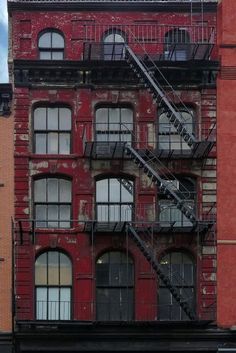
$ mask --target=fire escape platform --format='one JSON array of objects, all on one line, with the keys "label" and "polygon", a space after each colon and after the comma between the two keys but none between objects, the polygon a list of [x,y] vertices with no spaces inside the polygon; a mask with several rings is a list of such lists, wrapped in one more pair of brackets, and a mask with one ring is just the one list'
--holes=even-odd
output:
[{"label": "fire escape platform", "polygon": [[[125,152],[125,142],[98,142],[94,141],[92,142],[85,142],[84,147],[84,157],[89,158],[94,160],[99,159],[129,159]],[[192,149],[185,150],[185,149],[180,150],[176,149],[161,149],[157,148],[152,151],[158,158],[163,159],[199,159],[207,157],[209,153],[215,145],[215,141],[197,141]],[[144,148],[137,149],[139,153],[144,159],[148,154],[148,150]]]},{"label": "fire escape platform", "polygon": [[203,221],[199,221],[195,223],[197,224],[191,225],[175,225],[175,222],[127,222],[123,221],[115,222],[105,222],[95,221],[89,220],[91,221],[85,221],[84,226],[84,231],[91,233],[91,232],[98,233],[121,233],[125,232],[126,224],[132,225],[132,227],[140,232],[149,232],[150,234],[181,233],[192,233],[199,232],[201,233],[207,231],[213,224]]},{"label": "fire escape platform", "polygon": [[[214,44],[210,43],[177,43],[173,44],[169,44],[168,51],[158,53],[154,55],[148,56],[154,61],[189,61],[196,60],[201,61],[208,60],[214,46]],[[104,48],[104,43],[86,42],[84,45],[84,61],[99,61],[101,60],[106,61],[106,56],[104,56]],[[108,61],[120,61],[125,60],[124,52],[122,49],[123,44],[119,43],[112,43],[108,44],[105,44],[107,46],[111,46],[109,51],[111,54]],[[136,56],[145,61],[145,54]]]}]

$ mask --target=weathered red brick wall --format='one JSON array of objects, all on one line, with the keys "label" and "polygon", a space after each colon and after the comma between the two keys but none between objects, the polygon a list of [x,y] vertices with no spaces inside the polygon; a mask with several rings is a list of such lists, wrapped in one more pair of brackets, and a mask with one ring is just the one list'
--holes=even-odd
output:
[{"label": "weathered red brick wall", "polygon": [[234,157],[236,153],[236,103],[235,99],[236,83],[236,39],[235,35],[236,29],[235,17],[236,5],[235,1],[231,0],[224,0],[219,4],[218,25],[219,23],[218,34],[218,42],[220,49],[221,69],[218,77],[217,104],[217,108],[218,130],[217,134],[218,144],[217,150],[218,156],[217,181],[218,184],[217,189],[218,209],[217,220],[218,267],[217,276],[217,300],[218,306],[217,317],[218,325],[224,327],[236,326],[236,288],[235,284],[236,278],[235,272],[236,256],[235,258],[236,248],[235,211],[236,207],[236,180],[235,175],[236,165]]},{"label": "weathered red brick wall", "polygon": [[[115,101],[119,103],[130,103],[134,108],[134,118],[135,122],[151,123],[155,122],[157,108],[148,92],[144,91],[111,88],[94,90],[87,88],[68,89],[50,88],[15,88],[15,218],[26,220],[32,218],[32,181],[36,176],[43,175],[53,176],[60,174],[71,177],[73,193],[73,219],[79,218],[85,206],[94,202],[95,178],[99,174],[116,175],[122,173],[135,177],[135,204],[157,202],[156,189],[137,167],[129,162],[125,163],[116,160],[103,162],[93,162],[91,170],[89,161],[83,158],[82,136],[85,124],[94,121],[95,106],[99,103],[111,103]],[[94,300],[95,281],[94,266],[95,260],[103,251],[111,249],[126,249],[127,242],[116,235],[110,236],[97,234],[93,249],[91,245],[89,235],[84,233],[76,223],[74,228],[68,231],[52,230],[36,231],[36,245],[31,245],[31,236],[27,230],[28,225],[24,221],[24,245],[17,246],[16,263],[17,268],[16,283],[18,303],[18,318],[32,319],[34,314],[34,266],[35,256],[44,249],[57,248],[65,250],[71,256],[73,267],[73,301],[88,303]],[[58,12],[43,13],[20,12],[13,14],[13,56],[19,59],[37,59],[37,36],[42,29],[54,27],[63,31],[66,38],[66,58],[73,60],[81,59],[82,52],[81,21],[89,20],[104,23],[118,22],[129,23],[135,20],[143,21],[149,19],[164,23],[169,22],[170,14],[134,13],[66,13],[62,15]],[[40,102],[63,102],[70,105],[72,110],[73,126],[72,138],[73,152],[68,156],[37,156],[32,153],[32,112],[34,104]],[[158,251],[158,256],[169,249],[187,249],[197,261],[197,302],[199,317],[206,320],[210,317],[208,310],[209,305],[215,305],[215,247],[212,239],[206,240],[202,243],[196,234],[188,236],[182,234],[162,237],[162,242]],[[198,213],[207,213],[214,198],[215,168],[215,151],[202,168],[201,162],[181,161],[170,162],[168,166],[173,173],[195,176],[197,181],[198,199]],[[135,302],[140,304],[140,301],[157,304],[156,278],[150,266],[135,245],[129,240],[128,247],[135,264]],[[215,89],[210,89],[179,92],[185,103],[190,103],[195,106],[198,119],[204,121],[215,120]],[[181,24],[186,22],[185,14],[172,14],[172,23]],[[79,315],[86,319],[92,319],[93,315],[85,305]],[[137,319],[145,319],[144,307],[138,306],[136,313]],[[206,17],[212,25],[215,20],[214,14],[207,14]],[[194,15],[194,21],[200,21],[201,15]],[[153,320],[156,314],[155,309],[148,319]],[[187,21],[190,24],[190,16]],[[19,230],[17,234],[19,240]]]}]

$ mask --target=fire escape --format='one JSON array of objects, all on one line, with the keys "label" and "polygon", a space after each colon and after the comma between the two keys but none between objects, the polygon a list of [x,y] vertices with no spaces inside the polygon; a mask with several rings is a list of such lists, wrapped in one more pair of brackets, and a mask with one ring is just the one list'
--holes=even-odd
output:
[{"label": "fire escape", "polygon": [[[214,44],[214,28],[188,28],[192,40],[186,37],[186,33],[172,26],[172,37],[167,39],[164,44],[156,43],[154,56],[153,44],[148,45],[140,39],[147,34],[148,27],[116,26],[114,34],[108,26],[86,27],[86,41],[84,45],[84,60],[91,62],[106,61],[108,65],[112,63],[126,63],[133,74],[134,79],[141,88],[146,88],[159,108],[164,113],[172,129],[184,143],[188,152],[187,158],[196,159],[202,159],[206,158],[214,145],[214,128],[212,124],[207,127],[207,135],[202,134],[203,128],[197,136],[189,126],[189,122],[185,117],[184,111],[191,113],[181,100],[160,69],[158,63],[165,62],[173,65],[178,61],[183,63],[188,61],[197,62],[203,62],[209,60]],[[83,136],[84,156],[90,159],[122,159],[133,162],[158,188],[159,192],[172,202],[191,226],[192,231],[203,233],[208,231],[213,226],[213,220],[205,220],[197,215],[189,201],[189,192],[180,192],[179,181],[166,167],[162,159],[185,158],[173,148],[167,153],[159,148],[150,148],[150,141],[140,142],[140,137],[125,124],[122,127],[126,134],[130,134],[130,141],[124,138],[117,141],[101,141],[91,138],[95,134],[97,127],[95,126],[85,127]],[[197,320],[196,313],[178,291],[164,271],[156,257],[155,246],[151,240],[151,235],[163,231],[163,225],[155,219],[151,222],[146,222],[144,213],[141,223],[136,217],[124,219],[118,222],[104,222],[91,215],[85,225],[85,231],[93,233],[106,232],[125,232],[135,243],[152,267],[161,281],[170,292],[190,320]],[[108,43],[100,43],[102,36],[106,31],[110,36]],[[130,192],[133,186],[124,180],[122,184]],[[120,34],[116,39],[116,33],[126,33],[129,39],[122,40]],[[171,231],[175,228],[171,223],[167,231]],[[155,37],[153,27],[151,36]],[[165,28],[158,28],[164,33]]]}]

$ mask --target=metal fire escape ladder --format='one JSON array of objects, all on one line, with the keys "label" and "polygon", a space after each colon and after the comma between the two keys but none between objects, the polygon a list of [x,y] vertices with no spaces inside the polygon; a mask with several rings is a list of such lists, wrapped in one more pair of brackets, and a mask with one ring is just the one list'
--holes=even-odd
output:
[{"label": "metal fire escape ladder", "polygon": [[151,73],[147,66],[137,56],[129,46],[125,44],[126,53],[125,57],[127,61],[132,69],[140,79],[144,81],[145,86],[152,92],[154,98],[160,97],[162,104],[165,108],[167,112],[166,115],[170,122],[175,128],[178,133],[190,147],[193,147],[196,141],[194,135],[187,130],[184,119],[181,115],[181,111],[177,111],[175,104],[171,103],[167,98],[165,93],[160,85],[157,80],[153,78]]},{"label": "metal fire escape ladder", "polygon": [[126,154],[130,156],[130,158],[135,162],[133,163],[137,164],[140,169],[143,169],[144,173],[155,183],[157,184],[160,190],[161,191],[174,201],[178,209],[182,210],[181,211],[193,224],[197,222],[196,216],[190,208],[186,203],[186,199],[179,196],[182,194],[177,194],[171,187],[168,182],[168,181],[162,178],[158,174],[152,167],[149,162],[149,160],[144,160],[141,156],[134,148],[127,144],[126,143],[125,148]]},{"label": "metal fire escape ladder", "polygon": [[140,237],[134,228],[129,224],[127,224],[127,231],[140,250],[151,265],[153,269],[154,269],[158,276],[168,289],[171,293],[174,298],[179,304],[180,306],[189,318],[191,320],[195,320],[196,318],[195,314],[184,298],[178,292],[176,288],[172,285],[170,280],[168,276],[165,275],[162,269],[160,264],[157,261],[154,253],[151,247],[148,247],[145,243]]}]

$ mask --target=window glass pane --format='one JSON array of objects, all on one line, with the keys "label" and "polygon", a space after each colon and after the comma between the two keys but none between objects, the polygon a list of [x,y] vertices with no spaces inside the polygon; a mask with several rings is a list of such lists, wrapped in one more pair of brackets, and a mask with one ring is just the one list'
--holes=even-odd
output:
[{"label": "window glass pane", "polygon": [[132,215],[133,205],[131,204],[129,205],[122,205],[120,206],[121,210],[120,222],[121,221],[131,221],[132,219]]},{"label": "window glass pane", "polygon": [[96,316],[97,320],[103,321],[107,321],[110,320],[110,313],[109,300],[110,298],[108,290],[109,289],[105,289],[97,288],[96,295]]},{"label": "window glass pane", "polygon": [[47,145],[46,140],[46,134],[38,133],[40,134],[35,134],[35,153],[40,154],[46,154],[46,149]]},{"label": "window glass pane", "polygon": [[47,255],[48,254],[44,253],[38,257],[35,262],[35,284],[38,285],[47,285]]},{"label": "window glass pane", "polygon": [[60,133],[59,136],[59,153],[62,154],[70,154],[70,134],[68,133]]},{"label": "window glass pane", "polygon": [[108,179],[104,179],[96,182],[96,201],[99,202],[108,202]]},{"label": "window glass pane", "polygon": [[96,110],[96,130],[107,130],[108,128],[108,108],[100,108]]},{"label": "window glass pane", "polygon": [[48,129],[51,130],[58,130],[58,108],[48,108]]},{"label": "window glass pane", "polygon": [[120,131],[120,109],[118,108],[109,108],[109,130],[116,130]]},{"label": "window glass pane", "polygon": [[59,320],[59,288],[49,288],[48,291],[48,319],[51,320]]},{"label": "window glass pane", "polygon": [[35,202],[46,202],[46,196],[47,198],[46,191],[46,179],[39,179],[34,182],[34,198]]},{"label": "window glass pane", "polygon": [[71,208],[68,204],[68,206],[61,205],[60,208],[60,213],[59,217],[60,221],[59,226],[61,228],[70,228],[70,222],[71,212]]},{"label": "window glass pane", "polygon": [[36,223],[36,227],[46,227],[46,222],[45,222],[47,219],[47,209],[46,205],[36,205],[35,210],[35,217],[37,221]]},{"label": "window glass pane", "polygon": [[59,202],[71,202],[71,181],[62,179],[59,180],[60,184],[60,193]]},{"label": "window glass pane", "polygon": [[63,36],[55,32],[53,32],[52,35],[52,48],[64,48],[64,40]]},{"label": "window glass pane", "polygon": [[47,51],[40,51],[40,59],[43,60],[51,60],[51,52]]},{"label": "window glass pane", "polygon": [[46,320],[47,318],[47,288],[36,288],[36,319],[39,320]]},{"label": "window glass pane", "polygon": [[52,54],[52,60],[63,60],[63,52],[61,51],[53,51]]},{"label": "window glass pane", "polygon": [[120,179],[121,181],[121,202],[133,202],[133,182],[129,180],[124,179]]},{"label": "window glass pane", "polygon": [[58,210],[58,206],[54,205],[48,205],[48,227],[52,228],[54,227],[58,227],[58,223],[57,220],[59,220]]},{"label": "window glass pane", "polygon": [[47,180],[48,184],[48,202],[57,202],[59,201],[58,188],[58,179],[54,178],[50,178]]},{"label": "window glass pane", "polygon": [[48,153],[51,154],[58,154],[58,133],[49,133],[48,136]]},{"label": "window glass pane", "polygon": [[70,288],[61,288],[60,291],[60,320],[70,320],[71,316],[70,314],[71,312],[71,297]]},{"label": "window glass pane", "polygon": [[59,128],[60,130],[69,131],[71,130],[71,110],[67,108],[59,108]]},{"label": "window glass pane", "polygon": [[121,201],[120,197],[121,187],[120,179],[110,178],[109,181],[109,188],[110,196],[109,194],[110,200],[108,201],[113,202],[119,202]]},{"label": "window glass pane", "polygon": [[107,285],[108,287],[109,283],[109,264],[105,263],[97,263],[96,270],[96,276],[97,286],[102,286]]},{"label": "window glass pane", "polygon": [[48,285],[59,285],[59,253],[55,251],[49,251],[48,254]]},{"label": "window glass pane", "polygon": [[97,205],[96,209],[97,213],[97,220],[101,222],[107,222],[109,218],[108,219],[109,215],[109,206],[107,205]]},{"label": "window glass pane", "polygon": [[39,47],[44,48],[50,48],[51,46],[51,32],[47,32],[43,34],[42,34],[39,39]]},{"label": "window glass pane", "polygon": [[72,283],[72,267],[70,259],[65,254],[61,253],[59,254],[60,258],[60,284],[63,285],[71,285]]},{"label": "window glass pane", "polygon": [[34,111],[34,130],[46,130],[46,108],[36,108]]},{"label": "window glass pane", "polygon": [[133,111],[130,109],[126,108],[122,108],[121,111],[121,130],[130,131],[134,130],[133,129]]},{"label": "window glass pane", "polygon": [[117,33],[115,33],[114,36],[114,41],[117,43],[124,43],[125,41],[122,35]]}]

